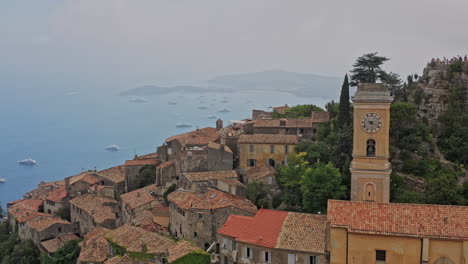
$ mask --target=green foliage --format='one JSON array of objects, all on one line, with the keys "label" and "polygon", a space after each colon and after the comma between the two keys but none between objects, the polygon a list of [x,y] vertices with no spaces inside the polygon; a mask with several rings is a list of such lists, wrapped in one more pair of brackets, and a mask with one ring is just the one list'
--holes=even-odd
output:
[{"label": "green foliage", "polygon": [[349,89],[349,83],[347,74],[346,73],[344,80],[341,91],[340,97],[339,110],[337,122],[337,125],[339,128],[352,126],[351,125],[351,115],[350,110]]},{"label": "green foliage", "polygon": [[422,204],[426,203],[426,198],[424,193],[415,191],[405,190],[394,200],[393,201],[393,202],[402,203],[411,203]]},{"label": "green foliage", "polygon": [[308,167],[309,163],[304,159],[306,153],[302,153],[295,155],[288,155],[288,166],[281,166],[278,170],[277,176],[277,180],[282,190],[283,196],[283,200],[288,206],[293,207],[302,207],[302,201],[303,203],[301,188],[301,184],[302,176],[305,172]]},{"label": "green foliage", "polygon": [[331,163],[326,164],[318,163],[314,167],[306,169],[301,181],[301,190],[303,194],[304,211],[311,213],[326,213],[328,199],[342,199],[345,195],[346,187],[342,183],[342,178],[338,169]]},{"label": "green foliage", "polygon": [[372,53],[368,53],[358,57],[356,62],[353,66],[353,68],[351,71],[351,86],[357,86],[357,84],[362,82],[365,83],[376,83],[377,80],[384,80],[387,74],[381,69],[381,65],[390,59],[382,56],[378,56],[376,52]]},{"label": "green foliage", "polygon": [[311,113],[314,112],[323,112],[325,111],[321,108],[315,105],[311,104],[307,105],[298,105],[285,110],[285,114],[281,114],[275,111],[273,113],[273,118],[302,118],[311,117]]},{"label": "green foliage", "polygon": [[24,264],[40,264],[40,255],[39,250],[31,240],[25,241],[20,241],[16,232],[10,227],[8,223],[0,223],[0,263],[3,264],[19,263]]},{"label": "green foliage", "polygon": [[150,185],[155,183],[156,171],[156,166],[154,165],[148,165],[141,168],[138,175],[136,176],[134,180],[133,185],[137,189],[139,189]]},{"label": "green foliage", "polygon": [[167,198],[170,193],[175,191],[177,189],[177,185],[176,184],[172,184],[172,185],[168,187],[168,188],[163,194],[163,199],[164,199],[166,203],[168,203],[168,199]]},{"label": "green foliage", "polygon": [[261,182],[256,182],[254,181],[247,184],[247,198],[251,201],[258,207],[268,208],[267,190],[265,185]]},{"label": "green foliage", "polygon": [[197,250],[188,254],[183,257],[172,262],[169,264],[209,264],[210,262],[210,255],[206,252],[201,250]]},{"label": "green foliage", "polygon": [[44,264],[74,264],[76,263],[80,253],[80,249],[79,244],[80,240],[70,240],[72,241],[67,241],[63,247],[53,254],[49,256],[46,254],[42,254],[41,257],[41,263]]},{"label": "green foliage", "polygon": [[0,218],[1,220],[4,216],[5,212],[0,202]]},{"label": "green foliage", "polygon": [[444,174],[440,174],[436,177],[432,179],[427,182],[426,197],[426,202],[430,204],[440,204],[461,205],[465,204],[464,198],[462,195],[462,188],[457,185],[457,177],[450,173],[446,173]]},{"label": "green foliage", "polygon": [[68,207],[63,207],[59,209],[56,213],[56,215],[65,220],[70,221],[71,221],[71,215],[70,208]]}]

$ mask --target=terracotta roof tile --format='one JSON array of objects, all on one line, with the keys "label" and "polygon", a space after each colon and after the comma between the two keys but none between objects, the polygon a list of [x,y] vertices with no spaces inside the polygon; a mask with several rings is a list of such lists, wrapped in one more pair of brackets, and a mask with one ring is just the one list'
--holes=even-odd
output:
[{"label": "terracotta roof tile", "polygon": [[237,178],[238,176],[237,172],[234,170],[226,170],[222,171],[218,171],[198,172],[187,172],[182,174],[188,179],[188,180],[192,182],[199,181],[203,181],[214,180],[232,178]]},{"label": "terracotta roof tile", "polygon": [[107,179],[115,183],[119,183],[125,181],[125,166],[123,165],[119,165],[121,166],[117,166],[113,167],[97,172],[97,175]]},{"label": "terracotta roof tile", "polygon": [[317,112],[315,111],[311,113],[311,118],[313,123],[319,123],[328,122],[330,119],[330,113],[328,112]]},{"label": "terracotta roof tile", "polygon": [[23,200],[18,200],[13,203],[9,203],[9,211],[15,209],[24,209],[32,211],[39,211],[39,209],[43,204],[43,200],[27,199],[21,199]]},{"label": "terracotta roof tile", "polygon": [[90,263],[98,262],[102,262],[106,260],[109,254],[109,245],[107,241],[104,237],[94,237],[90,239],[83,242],[78,260],[79,263],[85,263],[92,262]]},{"label": "terracotta roof tile", "polygon": [[239,144],[297,144],[298,142],[298,137],[295,135],[290,135],[268,134],[258,134],[250,135],[244,134],[239,137]]},{"label": "terracotta roof tile", "polygon": [[169,252],[168,262],[171,263],[183,257],[192,252],[197,250],[202,251],[202,249],[185,240],[181,240],[175,244],[170,247],[169,248],[168,252]]},{"label": "terracotta roof tile", "polygon": [[75,240],[79,240],[80,238],[75,235],[71,234],[66,234],[68,235],[63,235],[56,238],[55,238],[41,242],[41,246],[49,253],[53,253],[55,252],[64,246],[67,241]]},{"label": "terracotta roof tile", "polygon": [[85,240],[88,240],[94,237],[101,237],[105,235],[106,234],[112,230],[102,227],[96,227],[90,232],[89,232],[85,235],[84,236]]},{"label": "terracotta roof tile", "polygon": [[[242,231],[246,226],[250,225],[254,218],[254,217],[243,216],[239,215],[230,215],[224,224],[218,231],[218,233],[224,235],[235,238],[240,236]],[[258,210],[262,212],[263,209]]]},{"label": "terracotta roof tile", "polygon": [[15,218],[18,223],[23,223],[40,216],[50,216],[50,214],[43,213],[29,210],[25,209],[11,209],[10,211],[9,209],[9,214],[14,218]]},{"label": "terracotta roof tile", "polygon": [[[155,185],[150,185],[143,188],[135,190],[131,192],[127,193],[121,195],[121,198],[122,202],[126,204],[127,208],[131,210],[147,204],[153,202],[158,202],[157,198],[150,192],[155,192],[157,188]],[[163,206],[163,205],[160,201],[158,204],[159,206]]]},{"label": "terracotta roof tile", "polygon": [[107,197],[96,196],[91,194],[87,194],[80,196],[76,197],[70,201],[70,205],[71,204],[83,210],[94,219],[96,223],[101,223],[108,219],[115,220],[116,218],[114,209],[112,205],[116,205],[119,203],[115,200]]},{"label": "terracotta roof tile", "polygon": [[72,185],[77,182],[83,179],[83,177],[84,177],[93,173],[95,172],[91,171],[86,171],[84,172],[83,172],[79,174],[72,176],[68,177],[69,181],[69,184]]},{"label": "terracotta roof tile", "polygon": [[287,217],[281,229],[275,248],[279,249],[301,251],[306,252],[325,253],[326,230],[327,220],[326,215],[318,215],[301,213],[289,212]]},{"label": "terracotta roof tile", "polygon": [[100,179],[99,179],[96,177],[90,174],[87,174],[83,176],[80,180],[89,184],[92,185],[99,183],[100,183]]},{"label": "terracotta roof tile", "polygon": [[275,175],[276,173],[276,171],[274,167],[266,165],[261,165],[249,169],[245,172],[245,176],[252,180],[257,180],[268,176]]},{"label": "terracotta roof tile", "polygon": [[246,186],[237,179],[235,178],[230,178],[228,179],[221,179],[217,181],[223,182],[229,185],[234,186],[239,186],[244,187]]},{"label": "terracotta roof tile", "polygon": [[173,161],[168,161],[166,162],[165,162],[158,166],[157,168],[161,168],[159,169],[165,168],[174,164],[176,163]]},{"label": "terracotta roof tile", "polygon": [[66,187],[62,185],[52,191],[48,193],[45,199],[59,203],[63,201],[67,196],[68,195],[66,189],[64,188]]},{"label": "terracotta roof tile", "polygon": [[136,160],[152,159],[157,159],[157,153],[155,152],[147,154],[143,155],[137,156],[133,159]]},{"label": "terracotta roof tile", "polygon": [[230,194],[225,193],[217,190],[212,189],[204,194],[194,193],[183,191],[176,191],[171,193],[168,197],[169,201],[175,203],[179,207],[183,209],[190,210],[207,210],[211,209],[213,210],[228,207],[233,207],[241,209],[248,212],[255,213],[257,212],[257,208],[251,201],[246,198]]},{"label": "terracotta roof tile", "polygon": [[468,239],[468,206],[433,205],[427,204],[408,204],[347,201],[328,200],[328,220],[331,225],[337,227],[346,227],[351,232],[385,235],[444,238],[453,239]]},{"label": "terracotta roof tile", "polygon": [[160,254],[165,253],[170,246],[174,244],[173,240],[167,237],[165,237],[156,233],[149,232],[141,228],[133,226],[126,224],[112,231],[105,235],[106,239],[107,239],[120,246],[124,247],[129,252],[143,252],[144,249],[146,249],[146,253],[153,254]]},{"label": "terracotta roof tile", "polygon": [[219,132],[214,128],[210,127],[206,127],[182,134],[170,137],[166,139],[166,143],[170,142],[174,140],[178,140],[182,145],[206,145],[211,141],[215,141],[219,140]]},{"label": "terracotta roof tile", "polygon": [[39,217],[34,218],[28,221],[27,220],[27,225],[32,229],[37,231],[40,232],[53,225],[58,224],[71,225],[71,223],[58,217],[53,217],[52,215],[48,217],[47,216]]}]

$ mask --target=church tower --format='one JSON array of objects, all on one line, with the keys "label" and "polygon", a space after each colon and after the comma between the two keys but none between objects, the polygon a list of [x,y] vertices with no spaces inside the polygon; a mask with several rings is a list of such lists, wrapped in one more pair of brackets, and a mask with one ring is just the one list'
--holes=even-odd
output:
[{"label": "church tower", "polygon": [[389,161],[390,156],[389,151],[390,106],[393,99],[386,88],[383,84],[363,83],[358,85],[357,91],[352,98],[354,105],[354,112],[353,159],[351,165],[351,201],[364,201],[389,202],[390,192],[390,183],[391,165]]}]

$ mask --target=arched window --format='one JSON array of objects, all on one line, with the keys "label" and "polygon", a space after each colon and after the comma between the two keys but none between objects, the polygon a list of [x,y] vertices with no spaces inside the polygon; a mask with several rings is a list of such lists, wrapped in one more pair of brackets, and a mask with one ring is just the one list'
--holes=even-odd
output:
[{"label": "arched window", "polygon": [[365,201],[375,201],[375,186],[371,183],[367,183],[365,186]]},{"label": "arched window", "polygon": [[376,144],[375,140],[371,139],[367,140],[367,143],[366,156],[370,157],[374,157],[376,152]]}]

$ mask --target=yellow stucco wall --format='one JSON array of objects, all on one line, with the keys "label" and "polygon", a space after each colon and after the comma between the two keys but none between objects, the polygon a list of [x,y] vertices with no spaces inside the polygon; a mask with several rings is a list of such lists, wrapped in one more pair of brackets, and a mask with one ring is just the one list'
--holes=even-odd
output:
[{"label": "yellow stucco wall", "polygon": [[429,264],[435,263],[440,258],[446,258],[450,260],[455,264],[462,263],[463,253],[463,241],[438,240],[429,240]]},{"label": "yellow stucco wall", "polygon": [[285,144],[272,144],[276,147],[274,153],[271,153],[270,148],[270,144],[254,144],[254,151],[250,152],[250,144],[239,144],[239,154],[240,160],[239,160],[241,171],[244,171],[249,168],[251,168],[247,166],[247,161],[250,159],[256,159],[257,161],[256,165],[258,166],[262,165],[266,163],[268,159],[274,159],[278,165],[281,165],[281,162],[285,160],[287,155],[294,152],[294,144],[288,144],[288,154],[285,153]]}]

